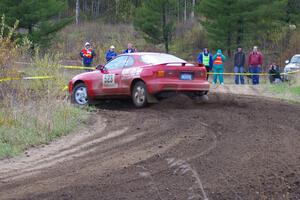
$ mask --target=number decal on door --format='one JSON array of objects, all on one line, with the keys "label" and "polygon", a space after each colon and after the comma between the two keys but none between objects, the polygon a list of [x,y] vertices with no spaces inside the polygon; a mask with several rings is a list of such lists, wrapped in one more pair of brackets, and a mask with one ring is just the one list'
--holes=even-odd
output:
[{"label": "number decal on door", "polygon": [[119,86],[115,83],[115,74],[104,74],[103,77],[103,87],[108,88],[115,88]]}]

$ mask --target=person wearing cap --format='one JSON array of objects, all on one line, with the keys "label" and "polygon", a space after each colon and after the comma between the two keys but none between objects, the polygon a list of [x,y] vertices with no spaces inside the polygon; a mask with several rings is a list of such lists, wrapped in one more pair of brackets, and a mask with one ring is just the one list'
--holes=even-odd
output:
[{"label": "person wearing cap", "polygon": [[234,55],[234,73],[236,73],[235,78],[235,84],[244,84],[244,76],[240,74],[243,73],[244,73],[245,59],[245,53],[243,51],[242,47],[239,46],[237,49],[236,53]]},{"label": "person wearing cap", "polygon": [[[198,62],[199,64],[203,64],[205,66],[207,73],[211,71],[213,66],[213,61],[212,56],[209,52],[207,48],[204,48],[202,53],[199,53],[198,58]],[[207,74],[207,81],[209,78],[209,74]]]},{"label": "person wearing cap", "polygon": [[219,81],[221,85],[224,85],[223,72],[224,74],[224,66],[226,58],[222,53],[222,51],[220,48],[215,55],[213,57],[213,84],[216,84],[217,82],[218,77],[219,77]]},{"label": "person wearing cap", "polygon": [[83,49],[81,50],[80,55],[83,61],[83,66],[87,67],[91,67],[92,65],[93,59],[96,55],[89,42],[86,42]]},{"label": "person wearing cap", "polygon": [[133,46],[133,44],[132,43],[128,43],[127,48],[127,49],[122,52],[124,54],[129,53],[133,53],[137,51]]},{"label": "person wearing cap", "polygon": [[263,63],[263,55],[258,51],[258,47],[254,45],[253,50],[250,54],[248,58],[249,72],[253,74],[252,77],[252,81],[253,85],[255,85],[259,84],[259,75],[257,75],[261,72],[261,68]]},{"label": "person wearing cap", "polygon": [[116,51],[115,53],[115,48],[112,44],[112,46],[110,46],[110,48],[106,53],[105,58],[106,56],[106,61],[108,62],[115,58],[117,55]]}]

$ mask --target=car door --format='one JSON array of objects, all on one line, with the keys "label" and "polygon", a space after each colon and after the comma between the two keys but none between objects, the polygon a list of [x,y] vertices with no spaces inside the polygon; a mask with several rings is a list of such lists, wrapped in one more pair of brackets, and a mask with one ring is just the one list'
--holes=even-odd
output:
[{"label": "car door", "polygon": [[121,85],[121,76],[122,70],[128,58],[128,56],[119,56],[107,64],[105,66],[105,73],[103,74],[102,83],[102,91],[107,95],[118,95],[123,94],[123,91]]},{"label": "car door", "polygon": [[136,73],[135,65],[135,60],[133,56],[128,56],[127,60],[123,68],[121,75],[121,85],[122,93],[127,94],[127,95],[130,94],[130,85],[133,78],[135,78],[135,71]]}]

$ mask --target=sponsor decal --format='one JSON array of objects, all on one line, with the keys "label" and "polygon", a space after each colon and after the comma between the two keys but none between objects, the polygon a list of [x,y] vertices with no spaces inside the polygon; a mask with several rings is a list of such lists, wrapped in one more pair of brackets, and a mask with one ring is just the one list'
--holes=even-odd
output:
[{"label": "sponsor decal", "polygon": [[115,74],[104,74],[103,77],[103,87],[106,88],[114,88],[118,87],[118,84],[115,83]]},{"label": "sponsor decal", "polygon": [[140,75],[143,69],[141,68],[130,68],[126,69],[123,69],[122,72],[122,80],[125,80],[137,77],[140,77]]}]

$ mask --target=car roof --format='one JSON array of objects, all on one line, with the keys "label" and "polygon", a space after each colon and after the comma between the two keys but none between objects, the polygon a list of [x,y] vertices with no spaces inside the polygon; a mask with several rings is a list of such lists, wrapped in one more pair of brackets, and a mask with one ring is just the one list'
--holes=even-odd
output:
[{"label": "car roof", "polygon": [[[131,53],[121,54],[122,55],[154,55],[167,54],[167,53],[153,52],[133,52],[135,53]],[[171,55],[170,53],[169,55]]]},{"label": "car roof", "polygon": [[299,57],[300,55],[300,54],[296,54],[292,57]]}]

